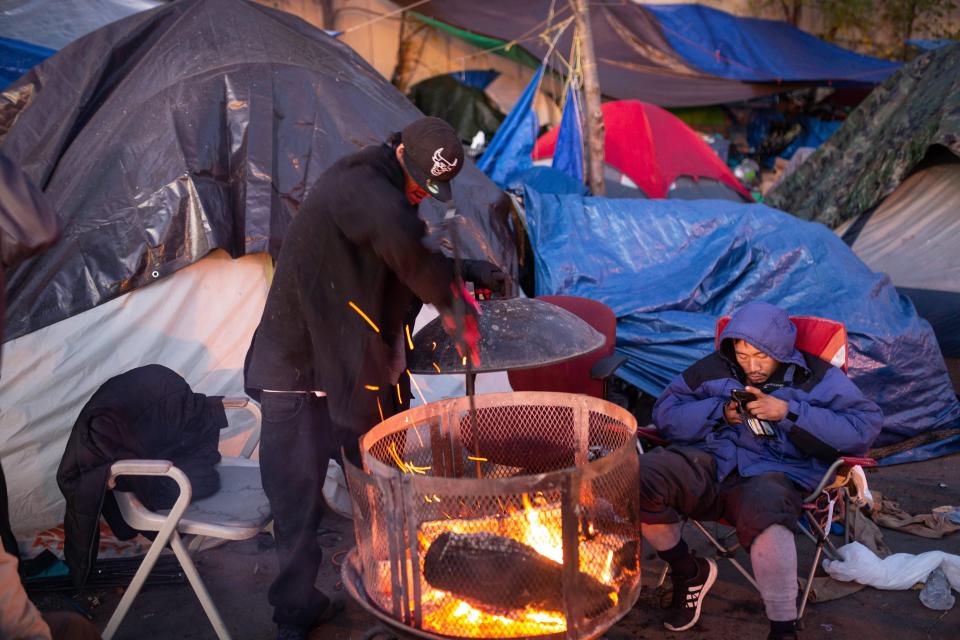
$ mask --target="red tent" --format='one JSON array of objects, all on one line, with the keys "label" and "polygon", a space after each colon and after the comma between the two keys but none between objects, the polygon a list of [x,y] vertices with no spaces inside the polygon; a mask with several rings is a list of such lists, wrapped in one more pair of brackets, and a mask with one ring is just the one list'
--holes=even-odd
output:
[{"label": "red tent", "polygon": [[[605,162],[632,179],[649,198],[667,198],[669,186],[679,177],[709,178],[725,184],[752,201],[751,193],[739,182],[727,166],[697,134],[678,118],[660,107],[635,100],[625,100],[602,103],[605,131]],[[535,161],[553,156],[559,129],[555,127],[539,138],[532,153]]]}]

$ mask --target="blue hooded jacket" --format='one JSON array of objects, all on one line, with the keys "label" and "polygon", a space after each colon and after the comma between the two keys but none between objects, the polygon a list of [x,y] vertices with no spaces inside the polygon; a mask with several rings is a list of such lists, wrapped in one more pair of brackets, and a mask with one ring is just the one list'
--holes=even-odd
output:
[{"label": "blue hooded jacket", "polygon": [[[795,349],[796,328],[782,309],[764,302],[752,302],[738,310],[722,333],[719,350],[700,360],[675,379],[657,400],[654,409],[654,421],[660,433],[674,444],[691,445],[712,453],[717,459],[718,482],[736,470],[743,478],[770,472],[782,472],[808,491],[815,487],[832,461],[841,455],[863,455],[881,431],[882,413],[877,405],[866,398],[841,370],[818,358]],[[789,402],[787,415],[775,424],[776,438],[757,438],[744,426],[726,424],[723,410],[732,390],[744,389],[745,377],[734,356],[733,341],[743,339],[782,364],[763,385],[754,385],[765,393]]]}]

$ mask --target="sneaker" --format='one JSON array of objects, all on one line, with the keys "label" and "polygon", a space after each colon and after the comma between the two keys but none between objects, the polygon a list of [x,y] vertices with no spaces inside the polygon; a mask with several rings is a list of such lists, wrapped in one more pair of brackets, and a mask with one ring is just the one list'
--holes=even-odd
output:
[{"label": "sneaker", "polygon": [[716,581],[717,573],[717,566],[715,560],[697,557],[696,562],[699,568],[695,577],[685,580],[674,580],[673,592],[671,604],[663,623],[666,629],[677,632],[687,630],[694,626],[699,619],[703,600]]}]

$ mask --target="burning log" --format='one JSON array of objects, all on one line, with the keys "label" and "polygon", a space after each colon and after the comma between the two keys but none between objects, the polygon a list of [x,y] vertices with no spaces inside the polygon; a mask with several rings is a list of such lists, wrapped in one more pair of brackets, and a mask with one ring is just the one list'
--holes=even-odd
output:
[{"label": "burning log", "polygon": [[[424,577],[433,588],[448,592],[474,605],[488,609],[513,610],[529,607],[551,611],[564,611],[563,582],[563,566],[541,555],[531,547],[509,538],[489,533],[464,534],[444,532],[433,541],[424,558]],[[577,598],[584,603],[584,611],[590,615],[595,615],[613,606],[612,590],[591,576],[580,572],[578,576]]]}]

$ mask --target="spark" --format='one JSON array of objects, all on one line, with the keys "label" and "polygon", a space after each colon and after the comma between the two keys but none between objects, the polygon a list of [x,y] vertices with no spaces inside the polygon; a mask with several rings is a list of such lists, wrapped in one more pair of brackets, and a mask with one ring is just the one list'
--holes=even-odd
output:
[{"label": "spark", "polygon": [[397,395],[398,401],[402,407],[403,401],[401,393],[400,384],[395,384]]},{"label": "spark", "polygon": [[432,468],[428,466],[424,467],[415,465],[409,462],[404,462],[397,451],[396,443],[392,442],[388,448],[388,451],[391,457],[402,472],[423,475]]},{"label": "spark", "polygon": [[382,406],[378,395],[376,399],[381,422],[385,421],[384,415],[382,410]]},{"label": "spark", "polygon": [[471,460],[481,462],[487,462],[488,460],[487,458],[483,457],[467,456],[469,460]]},{"label": "spark", "polygon": [[410,379],[413,386],[415,390],[419,396],[423,404],[428,404],[428,403],[423,393],[409,369],[407,369],[406,372]]},{"label": "spark", "polygon": [[405,330],[407,342],[410,349],[412,351],[415,349],[414,344],[412,340],[409,324],[405,324]]},{"label": "spark", "polygon": [[467,356],[463,356],[462,361],[462,365],[465,367],[467,364]]},{"label": "spark", "polygon": [[435,351],[437,347],[437,343],[434,341],[432,343],[432,351]]},{"label": "spark", "polygon": [[349,306],[357,313],[378,333],[380,333],[380,328],[352,301],[348,301]]},{"label": "spark", "polygon": [[437,372],[437,373],[441,373],[441,370],[439,366],[436,362],[432,362],[432,365]]},{"label": "spark", "polygon": [[418,440],[420,443],[421,447],[425,447],[425,445],[421,436],[419,433],[419,430],[418,426],[414,426],[414,430]]},{"label": "spark", "polygon": [[364,387],[365,389],[373,391],[379,391],[380,387],[375,385],[373,385],[365,384]]}]

